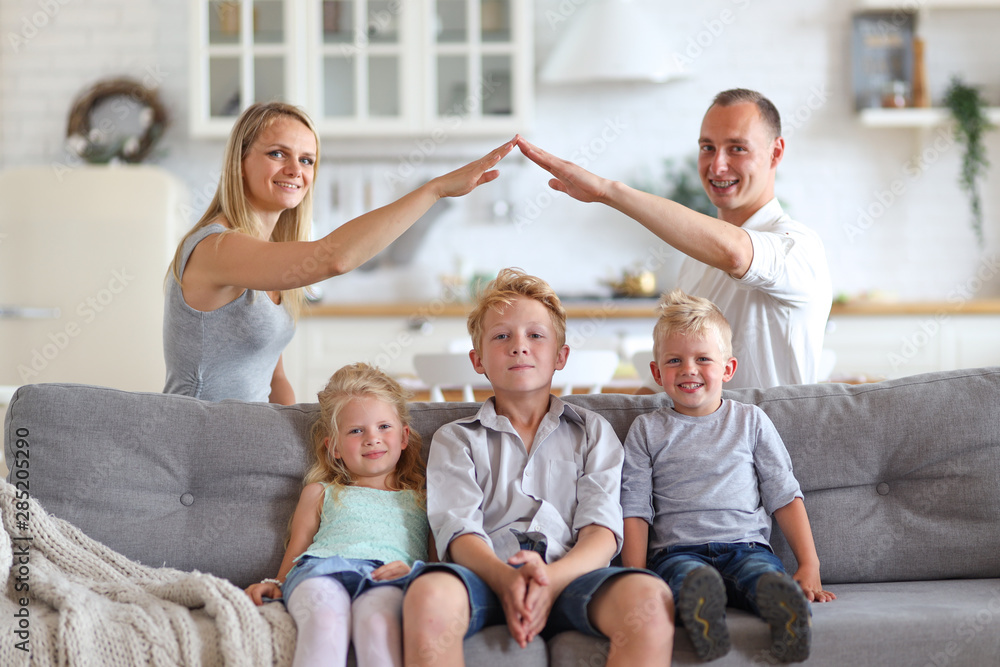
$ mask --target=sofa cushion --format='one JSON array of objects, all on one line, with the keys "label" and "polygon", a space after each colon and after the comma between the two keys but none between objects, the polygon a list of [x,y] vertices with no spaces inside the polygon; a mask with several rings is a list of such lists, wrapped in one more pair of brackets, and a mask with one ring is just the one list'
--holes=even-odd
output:
[{"label": "sofa cushion", "polygon": [[[18,434],[28,443],[30,465],[27,479],[31,492],[49,512],[78,526],[89,536],[143,564],[209,572],[229,579],[241,587],[274,575],[281,563],[285,528],[295,506],[307,460],[305,439],[316,412],[316,405],[279,406],[231,401],[211,403],[183,396],[131,392],[82,385],[50,384],[20,387],[8,407],[5,431],[9,463]],[[9,477],[15,482],[17,469]]]},{"label": "sofa cushion", "polygon": [[[915,582],[837,585],[830,587],[839,597],[833,603],[813,604],[812,646],[808,665],[820,667],[842,667],[850,665],[898,665],[940,667],[997,665],[1000,648],[1000,579],[987,580]],[[725,612],[733,649],[727,655],[711,662],[712,667],[739,667],[783,664],[771,656],[769,633],[765,622],[745,611],[728,608]],[[557,635],[549,643],[550,666],[555,667],[604,666],[609,643],[574,632]],[[706,665],[697,656],[685,630],[681,627],[676,629],[672,665]]]},{"label": "sofa cushion", "polygon": [[[742,391],[740,399],[757,404],[771,417],[788,448],[797,477],[803,489],[825,583],[897,581],[1000,576],[1000,529],[1000,410],[1000,367],[925,374],[865,385],[822,384]],[[774,548],[788,565],[795,563],[786,542],[775,529]]]},{"label": "sofa cushion", "polygon": [[[8,463],[13,467],[17,433],[27,431],[31,467],[10,474],[29,474],[30,490],[50,512],[75,524],[92,537],[145,564],[211,572],[243,586],[276,573],[283,553],[282,543],[308,461],[307,433],[318,412],[315,403],[285,406],[228,401],[209,403],[187,397],[131,392],[81,385],[53,384],[20,387],[10,404],[4,429]],[[919,375],[870,385],[804,385],[726,393],[732,398],[758,404],[769,414],[785,441],[804,492],[826,583],[892,581],[1000,576],[1000,529],[1000,411],[1000,367]],[[670,404],[666,396],[601,395],[574,395],[569,401],[605,415],[623,440],[635,415]],[[436,428],[475,412],[477,403],[413,403],[413,427],[423,435],[425,451]],[[795,562],[779,531],[775,530],[774,548],[791,570]]]}]

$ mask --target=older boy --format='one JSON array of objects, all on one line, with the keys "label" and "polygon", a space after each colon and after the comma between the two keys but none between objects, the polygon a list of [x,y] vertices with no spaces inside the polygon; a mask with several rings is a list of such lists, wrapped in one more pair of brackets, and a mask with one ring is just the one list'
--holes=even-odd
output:
[{"label": "older boy", "polygon": [[409,586],[404,603],[404,643],[407,665],[463,665],[462,641],[441,641],[442,636],[459,627],[468,636],[487,625],[505,623],[522,649],[537,635],[550,636],[568,629],[612,639],[607,665],[669,665],[673,645],[672,604],[668,588],[648,571],[607,567],[621,546],[622,522],[619,500],[623,449],[609,424],[597,414],[567,404],[551,394],[552,373],[564,366],[570,349],[565,345],[565,313],[556,295],[543,280],[506,268],[481,294],[467,324],[475,347],[469,354],[475,370],[486,375],[495,393],[474,416],[443,426],[434,436],[428,461],[428,515],[441,559],[449,562],[430,566]]},{"label": "older boy", "polygon": [[[732,378],[738,363],[732,355],[730,326],[718,308],[710,301],[675,290],[661,301],[661,316],[654,329],[653,377],[673,400],[673,406],[637,417],[625,441],[622,499],[625,520],[624,565],[653,569],[669,584],[681,619],[700,658],[708,660],[720,657],[730,650],[725,620],[726,601],[755,613],[771,625],[772,653],[785,662],[806,660],[810,647],[810,601],[825,602],[836,597],[822,588],[819,563],[799,485],[792,473],[791,460],[773,424],[759,407],[721,399],[723,384]],[[789,577],[768,544],[771,526],[769,515],[773,513],[799,564],[794,577]]]}]

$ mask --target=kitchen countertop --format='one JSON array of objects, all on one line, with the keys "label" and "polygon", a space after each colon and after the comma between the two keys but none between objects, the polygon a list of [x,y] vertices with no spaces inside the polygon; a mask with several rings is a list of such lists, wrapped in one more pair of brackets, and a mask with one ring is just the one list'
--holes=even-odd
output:
[{"label": "kitchen countertop", "polygon": [[[302,313],[307,317],[466,317],[472,309],[472,304],[468,302],[438,300],[424,303],[405,302],[391,303],[317,303],[308,305]],[[564,300],[562,304],[570,318],[654,318],[657,299],[608,299],[601,300]]]},{"label": "kitchen countertop", "polygon": [[966,315],[1000,315],[1000,299],[977,299],[975,300],[947,301],[923,301],[917,302],[862,300],[855,300],[832,304],[831,316],[916,315],[936,315],[943,314]]},{"label": "kitchen countertop", "polygon": [[[470,311],[473,304],[465,302],[437,300],[423,303],[408,302],[360,303],[318,303],[308,305],[302,314],[306,317],[466,317]],[[856,300],[833,304],[830,316],[872,316],[953,314],[968,315],[1000,315],[1000,299],[977,299],[958,302],[939,301],[903,302]],[[654,318],[657,299],[608,299],[601,300],[564,300],[563,304],[569,318]]]}]

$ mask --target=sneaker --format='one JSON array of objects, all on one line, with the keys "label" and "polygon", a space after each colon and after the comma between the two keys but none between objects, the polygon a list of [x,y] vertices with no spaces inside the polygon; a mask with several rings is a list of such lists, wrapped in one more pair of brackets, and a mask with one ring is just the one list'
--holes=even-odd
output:
[{"label": "sneaker", "polygon": [[709,566],[703,566],[686,575],[680,589],[676,606],[679,615],[700,659],[707,661],[724,656],[730,649],[730,640],[725,618],[726,594],[725,585],[721,576],[715,569]]},{"label": "sneaker", "polygon": [[756,593],[757,603],[762,617],[770,626],[772,642],[770,651],[774,657],[784,662],[798,662],[806,660],[810,654],[811,634],[811,616],[809,603],[797,582],[786,573],[770,572],[759,578]]}]

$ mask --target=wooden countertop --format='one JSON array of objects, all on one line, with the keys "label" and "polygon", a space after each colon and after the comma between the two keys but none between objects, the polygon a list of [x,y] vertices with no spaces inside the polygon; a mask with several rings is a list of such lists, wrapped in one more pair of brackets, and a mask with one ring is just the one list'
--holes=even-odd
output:
[{"label": "wooden countertop", "polygon": [[[471,309],[471,303],[439,300],[421,303],[410,302],[360,303],[321,303],[308,305],[303,313],[305,317],[466,317]],[[1000,299],[980,299],[960,302],[942,301],[910,302],[888,302],[859,300],[833,304],[830,316],[889,316],[955,314],[968,315],[1000,315]],[[607,300],[563,301],[569,318],[654,318],[657,299],[605,299]]]},{"label": "wooden countertop", "polygon": [[1000,299],[979,299],[962,301],[886,302],[858,300],[832,304],[831,316],[926,315],[950,314],[957,315],[1000,315]]},{"label": "wooden countertop", "polygon": [[[425,303],[402,302],[398,303],[320,303],[308,305],[302,314],[308,317],[466,317],[472,309],[472,303],[439,300]],[[604,300],[562,301],[569,318],[645,318],[654,319],[657,299],[609,299]]]}]

